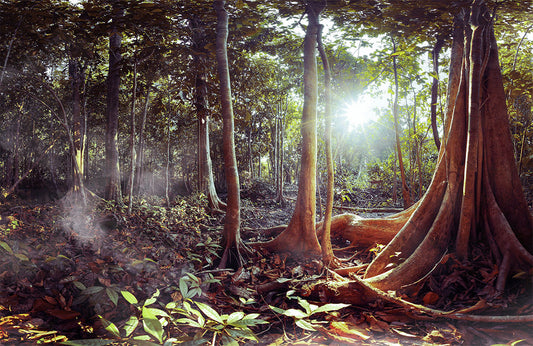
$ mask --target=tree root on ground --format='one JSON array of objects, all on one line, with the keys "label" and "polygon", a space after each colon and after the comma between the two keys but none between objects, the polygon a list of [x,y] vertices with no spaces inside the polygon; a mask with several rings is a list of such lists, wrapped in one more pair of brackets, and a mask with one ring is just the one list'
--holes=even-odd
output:
[{"label": "tree root on ground", "polygon": [[[364,280],[354,275],[350,280],[346,279],[343,281],[329,281],[316,284],[313,289],[322,297],[327,297],[328,301],[348,303],[356,305],[367,305],[370,303],[374,303],[379,300],[383,300],[406,309],[411,313],[423,315],[428,315],[433,318],[441,318],[466,321],[492,323],[516,323],[533,322],[533,315],[503,315],[499,316],[489,315],[473,315],[467,313],[483,307],[485,305],[478,303],[473,306],[460,310],[444,311],[427,307],[423,305],[412,303],[402,298],[390,293],[385,292],[372,286]],[[336,272],[328,271],[338,278],[339,276]]]}]

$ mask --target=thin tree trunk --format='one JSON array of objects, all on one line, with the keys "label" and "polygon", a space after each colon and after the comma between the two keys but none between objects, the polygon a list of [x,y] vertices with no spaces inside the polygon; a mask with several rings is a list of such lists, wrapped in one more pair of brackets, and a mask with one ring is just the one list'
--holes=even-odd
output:
[{"label": "thin tree trunk", "polygon": [[228,24],[228,14],[224,7],[226,2],[223,0],[214,0],[214,7],[217,15],[216,38],[216,50],[217,70],[220,83],[220,98],[223,121],[223,153],[225,169],[226,183],[228,192],[226,212],[223,234],[222,243],[224,250],[219,266],[221,268],[228,268],[226,267],[238,268],[242,266],[243,260],[241,254],[244,245],[241,241],[240,234],[240,190],[234,139],[234,119],[231,96],[231,90],[227,50]]},{"label": "thin tree trunk", "polygon": [[140,127],[139,134],[139,138],[137,146],[137,154],[135,168],[136,171],[134,175],[134,193],[139,193],[142,180],[143,165],[144,157],[144,132],[146,124],[148,109],[150,101],[151,81],[149,81],[147,86],[143,114]]},{"label": "thin tree trunk", "polygon": [[195,83],[195,107],[197,112],[198,122],[198,190],[205,193],[208,199],[210,208],[217,210],[224,210],[226,206],[219,198],[215,188],[210,150],[209,129],[209,124],[210,120],[208,107],[207,94],[207,83],[206,60],[207,52],[205,48],[206,42],[205,24],[196,18],[191,21],[191,27],[193,34],[192,47],[195,52],[193,56],[193,64],[196,72]]},{"label": "thin tree trunk", "polygon": [[333,253],[331,241],[331,226],[334,192],[334,166],[332,154],[331,140],[332,134],[331,90],[331,73],[327,55],[322,42],[322,27],[321,25],[317,36],[318,50],[322,61],[324,72],[325,113],[325,145],[327,172],[327,184],[326,205],[323,226],[322,243],[321,241],[323,263],[327,266],[337,266],[334,262],[335,257]]},{"label": "thin tree trunk", "polygon": [[[393,111],[395,131],[396,144],[397,152],[402,184],[402,193],[404,204],[404,208],[407,208],[412,205],[409,190],[407,184],[405,172],[402,155],[401,148],[399,133],[398,108],[398,99],[399,95],[398,84],[398,77],[397,70],[396,55],[394,54],[393,57],[393,63],[395,86],[395,94],[394,98]],[[394,39],[393,40],[394,51],[393,53],[396,53],[396,45]]]},{"label": "thin tree trunk", "polygon": [[[82,130],[81,117],[82,106],[81,99],[81,89],[85,79],[84,71],[85,69],[78,60],[71,58],[69,61],[69,74],[71,79],[72,95],[72,127],[71,142],[72,177],[72,192],[80,197],[82,205],[86,205],[86,199],[84,183],[84,149],[83,144],[85,140]],[[79,197],[76,196],[73,198],[77,199]],[[64,121],[67,121],[66,116]],[[66,128],[68,132],[70,130]]]},{"label": "thin tree trunk", "polygon": [[132,210],[135,170],[136,155],[135,146],[135,108],[136,104],[137,82],[137,63],[134,56],[133,75],[133,82],[130,115],[130,171],[128,183],[128,215],[130,215]]},{"label": "thin tree trunk", "polygon": [[438,131],[437,120],[438,89],[439,83],[438,75],[439,71],[439,57],[441,49],[444,44],[444,40],[439,37],[436,42],[434,47],[432,51],[433,73],[434,74],[432,83],[431,94],[431,124],[434,141],[438,151],[441,144]]},{"label": "thin tree trunk", "polygon": [[116,0],[113,3],[113,15],[111,31],[109,37],[109,67],[107,79],[106,138],[105,148],[106,161],[105,172],[106,186],[104,196],[105,199],[114,201],[119,205],[123,204],[122,198],[119,163],[119,155],[117,146],[118,126],[119,104],[120,82],[120,73],[122,58],[120,51],[121,41],[121,34],[118,27],[120,19],[123,15],[123,10]]},{"label": "thin tree trunk", "polygon": [[170,134],[170,119],[171,115],[170,92],[168,96],[167,117],[167,127],[166,150],[166,154],[165,177],[165,198],[167,207],[170,207],[169,189],[170,181],[170,159],[171,155],[170,142],[171,137]]}]

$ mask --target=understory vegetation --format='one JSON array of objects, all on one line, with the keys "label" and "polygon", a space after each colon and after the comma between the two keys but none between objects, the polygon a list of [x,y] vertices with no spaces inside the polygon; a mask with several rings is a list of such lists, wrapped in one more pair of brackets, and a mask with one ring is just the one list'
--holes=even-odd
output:
[{"label": "understory vegetation", "polygon": [[[210,343],[232,344],[255,340],[262,344],[296,344],[300,342],[381,345],[410,344],[489,344],[520,342],[527,344],[533,340],[528,325],[491,324],[427,318],[423,313],[414,310],[410,313],[393,304],[378,300],[371,307],[327,301],[319,288],[331,275],[318,260],[296,260],[283,255],[264,256],[255,252],[238,271],[214,269],[220,253],[221,215],[209,215],[205,195],[176,198],[168,208],[163,198],[139,198],[131,215],[108,203],[99,203],[95,210],[77,214],[54,203],[13,200],[1,206],[0,277],[4,293],[0,299],[1,340],[3,344],[28,345],[39,343],[63,343],[69,345],[131,344],[138,345],[181,343],[187,345]],[[445,268],[434,274],[419,294],[420,303],[440,309],[460,311],[468,306],[470,311],[497,311],[499,315],[533,312],[533,306],[525,294],[526,275],[516,275],[505,298],[484,288],[497,274],[480,247],[471,264],[459,263],[452,255],[442,259],[446,266],[455,268],[451,276]],[[272,186],[256,181],[252,188],[243,191],[245,220],[243,236],[247,242],[273,236],[256,230],[256,226],[276,225],[290,217],[293,202],[283,208],[271,200],[276,196]],[[352,266],[367,262],[383,247],[379,244],[367,250],[337,238],[334,252]],[[71,226],[80,222],[80,217],[86,218],[85,235]],[[288,197],[294,197],[294,187],[286,186]]]}]

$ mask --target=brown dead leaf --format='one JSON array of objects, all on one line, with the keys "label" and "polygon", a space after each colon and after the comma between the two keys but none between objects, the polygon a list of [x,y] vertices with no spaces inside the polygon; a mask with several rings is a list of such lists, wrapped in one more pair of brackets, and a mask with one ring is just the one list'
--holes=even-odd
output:
[{"label": "brown dead leaf", "polygon": [[369,313],[363,313],[371,331],[384,332],[389,330],[389,324],[386,322],[379,320],[373,315]]},{"label": "brown dead leaf", "polygon": [[64,320],[70,320],[75,318],[80,315],[80,313],[75,311],[71,311],[56,309],[52,310],[47,311],[47,313],[57,318]]},{"label": "brown dead leaf", "polygon": [[53,305],[57,305],[58,303],[56,299],[52,297],[48,296],[44,296],[44,300],[45,300],[49,303]]},{"label": "brown dead leaf", "polygon": [[392,309],[394,310],[386,311],[376,311],[375,314],[378,318],[386,322],[407,322],[411,321],[411,319],[403,309]]},{"label": "brown dead leaf", "polygon": [[329,329],[325,330],[328,334],[332,334],[353,339],[360,340],[366,340],[371,337],[370,333],[365,329],[353,324],[341,321],[340,322],[332,321],[330,325]]},{"label": "brown dead leaf", "polygon": [[440,297],[437,293],[433,292],[429,292],[425,294],[423,298],[423,301],[425,305],[434,305],[438,301]]},{"label": "brown dead leaf", "polygon": [[107,278],[98,277],[98,281],[103,285],[106,287],[112,286],[111,285],[111,280]]}]

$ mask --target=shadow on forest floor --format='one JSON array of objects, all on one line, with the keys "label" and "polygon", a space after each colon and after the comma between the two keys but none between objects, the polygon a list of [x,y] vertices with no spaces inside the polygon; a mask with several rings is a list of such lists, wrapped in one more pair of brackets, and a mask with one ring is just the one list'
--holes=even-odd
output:
[{"label": "shadow on forest floor", "polygon": [[[93,210],[77,210],[54,203],[36,204],[16,199],[0,204],[0,345],[28,345],[97,338],[114,340],[113,344],[142,344],[142,338],[156,342],[171,338],[192,345],[195,338],[209,343],[217,333],[216,343],[223,341],[223,336],[242,342],[250,335],[246,328],[250,327],[262,345],[296,344],[377,345],[488,345],[521,341],[518,345],[533,344],[533,324],[489,324],[431,319],[382,302],[364,306],[335,307],[315,314],[306,313],[305,307],[327,303],[309,290],[313,281],[327,278],[318,259],[294,260],[281,255],[263,256],[256,252],[238,272],[213,269],[217,258],[224,217],[205,212],[206,200],[199,195],[176,199],[170,208],[165,208],[162,200],[157,198],[139,199],[131,215],[110,205],[101,204]],[[290,186],[286,189],[287,203],[283,208],[273,201],[274,192],[269,185],[260,183],[242,191],[243,239],[264,239],[259,229],[287,223],[292,213],[297,188]],[[508,296],[487,303],[487,313],[500,314],[533,313],[530,293],[523,284],[512,288]],[[475,292],[456,292],[457,301],[435,307],[451,309],[474,305],[479,299]],[[370,261],[373,255],[371,251],[352,248],[336,254],[340,257],[354,257],[352,261]],[[248,315],[269,323],[228,323],[229,316],[239,322]],[[112,325],[118,329],[122,339],[113,338]],[[206,323],[201,326],[193,324],[203,319]],[[337,248],[347,245],[338,239]],[[205,305],[219,312],[214,314]]]}]

